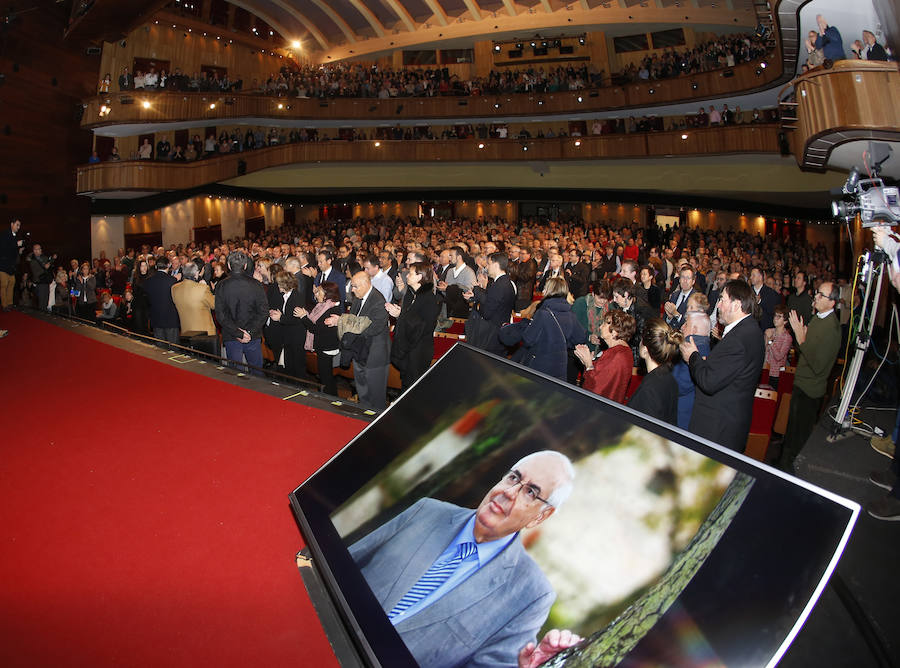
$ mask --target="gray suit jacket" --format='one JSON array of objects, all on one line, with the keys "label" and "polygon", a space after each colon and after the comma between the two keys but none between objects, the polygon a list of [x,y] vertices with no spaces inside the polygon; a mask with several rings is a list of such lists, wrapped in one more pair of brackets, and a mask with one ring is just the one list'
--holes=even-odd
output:
[{"label": "gray suit jacket", "polygon": [[[517,665],[517,654],[525,644],[532,641],[545,621],[555,597],[553,590],[538,566],[525,552],[517,536],[499,555],[437,601],[396,625],[396,629],[415,659],[423,668],[480,667],[508,667]],[[350,552],[383,609],[388,612],[418,580],[454,538],[472,514],[472,510],[427,498],[421,500],[353,545]]]}]

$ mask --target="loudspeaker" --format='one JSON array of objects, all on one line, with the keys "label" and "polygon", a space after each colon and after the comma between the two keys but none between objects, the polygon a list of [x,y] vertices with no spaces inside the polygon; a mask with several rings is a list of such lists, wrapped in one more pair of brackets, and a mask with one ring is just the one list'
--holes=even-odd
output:
[{"label": "loudspeaker", "polygon": [[559,48],[559,52],[561,55],[572,54],[574,53],[574,47],[570,45],[566,45]]}]

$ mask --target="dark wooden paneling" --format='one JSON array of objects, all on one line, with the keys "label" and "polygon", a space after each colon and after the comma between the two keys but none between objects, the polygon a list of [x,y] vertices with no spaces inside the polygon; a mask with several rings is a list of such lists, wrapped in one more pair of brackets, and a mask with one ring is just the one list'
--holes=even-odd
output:
[{"label": "dark wooden paneling", "polygon": [[83,164],[90,155],[92,146],[91,134],[80,128],[81,98],[95,92],[98,78],[99,56],[88,56],[84,49],[64,43],[62,37],[67,18],[63,6],[51,4],[20,15],[8,25],[0,38],[0,71],[6,76],[0,91],[0,164],[3,168],[0,184],[0,223],[18,216],[34,238],[41,240],[47,250],[65,256],[78,254],[83,258],[89,250],[90,201],[75,196],[74,165]]}]

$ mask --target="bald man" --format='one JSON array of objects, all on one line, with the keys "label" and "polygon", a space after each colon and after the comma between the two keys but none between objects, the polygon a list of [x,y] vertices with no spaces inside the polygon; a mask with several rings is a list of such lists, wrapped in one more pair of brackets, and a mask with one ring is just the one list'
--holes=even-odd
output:
[{"label": "bald man", "polygon": [[370,323],[359,335],[364,339],[353,361],[354,377],[360,404],[378,410],[383,410],[387,405],[386,390],[390,360],[390,339],[388,325],[388,314],[385,308],[385,297],[371,285],[370,277],[364,271],[360,271],[353,276],[350,283],[350,289],[353,296],[349,313],[341,316],[333,315],[324,320],[327,326],[337,326],[341,318],[349,321],[348,315],[369,317]]}]

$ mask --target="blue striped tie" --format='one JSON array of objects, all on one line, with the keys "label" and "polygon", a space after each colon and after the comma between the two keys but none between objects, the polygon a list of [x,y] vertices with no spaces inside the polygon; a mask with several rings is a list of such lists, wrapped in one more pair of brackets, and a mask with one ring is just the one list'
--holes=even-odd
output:
[{"label": "blue striped tie", "polygon": [[476,552],[476,544],[472,542],[466,542],[459,545],[454,556],[444,561],[434,563],[409,590],[387,615],[392,619],[401,614],[436,590],[448,580],[461,563]]}]

